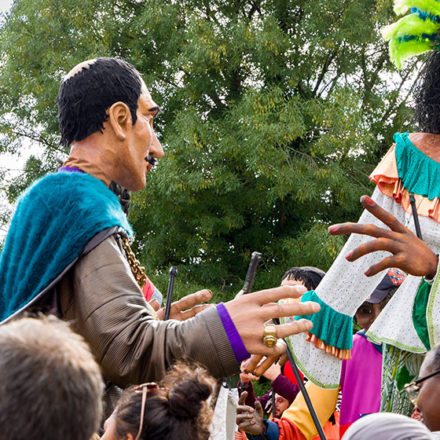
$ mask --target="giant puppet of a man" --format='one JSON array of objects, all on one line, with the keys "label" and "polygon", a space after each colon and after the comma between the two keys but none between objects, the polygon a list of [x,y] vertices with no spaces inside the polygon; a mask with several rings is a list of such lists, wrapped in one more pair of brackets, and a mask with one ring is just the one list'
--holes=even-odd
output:
[{"label": "giant puppet of a man", "polygon": [[[107,380],[121,386],[160,378],[175,359],[188,359],[202,362],[216,377],[226,376],[239,371],[239,363],[250,353],[273,354],[282,350],[281,343],[269,348],[264,324],[269,318],[313,313],[320,308],[316,303],[280,306],[276,303],[280,298],[301,296],[302,288],[282,287],[259,292],[204,310],[192,319],[181,322],[175,320],[159,321],[146,303],[126,257],[127,248],[121,245],[131,233],[131,228],[114,193],[108,189],[112,181],[134,192],[143,189],[153,162],[163,156],[163,150],[153,130],[153,121],[159,110],[140,75],[133,66],[119,59],[99,58],[78,64],[62,81],[58,97],[61,143],[72,148],[68,159],[57,173],[46,176],[32,185],[21,197],[11,224],[0,262],[0,322],[6,322],[28,310],[54,310],[87,340]],[[276,326],[276,336],[271,328],[269,336],[281,338],[311,328],[311,321],[303,320],[292,324]]]}]

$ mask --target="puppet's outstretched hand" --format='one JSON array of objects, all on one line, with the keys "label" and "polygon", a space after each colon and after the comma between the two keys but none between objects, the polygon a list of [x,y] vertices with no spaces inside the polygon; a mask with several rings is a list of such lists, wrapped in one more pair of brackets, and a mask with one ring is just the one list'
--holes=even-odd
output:
[{"label": "puppet's outstretched hand", "polygon": [[387,268],[398,268],[410,274],[417,276],[424,276],[427,278],[433,278],[436,274],[438,263],[438,258],[427,245],[412,232],[404,226],[391,214],[379,206],[369,196],[362,196],[360,202],[364,208],[391,229],[380,228],[372,224],[343,223],[330,226],[328,231],[333,235],[338,235],[354,233],[372,236],[375,239],[361,245],[346,255],[346,259],[351,262],[367,254],[378,251],[387,251],[392,254],[379,262],[369,267],[365,272],[365,276],[372,276]]},{"label": "puppet's outstretched hand", "polygon": [[[279,304],[278,301],[289,298],[300,298],[305,292],[307,288],[297,285],[295,286],[283,286],[256,292],[238,297],[226,303],[225,306],[239,334],[248,353],[277,357],[286,351],[286,345],[282,339],[292,335],[310,330],[314,324],[306,318],[275,326],[277,342],[274,346],[268,347],[264,342],[265,323],[273,318],[288,317],[313,314],[320,310],[320,305],[313,301]],[[248,372],[252,372],[251,368]]]}]

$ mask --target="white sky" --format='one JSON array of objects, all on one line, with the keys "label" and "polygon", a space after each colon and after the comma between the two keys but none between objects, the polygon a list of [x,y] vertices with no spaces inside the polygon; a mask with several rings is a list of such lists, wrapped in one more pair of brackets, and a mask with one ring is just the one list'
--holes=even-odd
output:
[{"label": "white sky", "polygon": [[0,12],[5,12],[9,10],[13,2],[13,0],[0,0]]}]

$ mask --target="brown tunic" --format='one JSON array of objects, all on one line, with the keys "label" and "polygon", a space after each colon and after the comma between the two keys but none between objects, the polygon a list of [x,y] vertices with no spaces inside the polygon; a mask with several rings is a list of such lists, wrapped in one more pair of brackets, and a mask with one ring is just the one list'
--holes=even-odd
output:
[{"label": "brown tunic", "polygon": [[61,280],[57,289],[58,293],[62,318],[72,322],[73,329],[82,335],[90,345],[106,379],[121,387],[159,379],[164,375],[165,371],[175,359],[185,359],[197,361],[206,366],[215,377],[223,377],[239,372],[239,367],[220,319],[215,307],[208,308],[195,317],[183,322],[171,320],[165,322],[156,320],[150,315],[144,298],[119,247],[115,238],[111,236],[78,261]]}]

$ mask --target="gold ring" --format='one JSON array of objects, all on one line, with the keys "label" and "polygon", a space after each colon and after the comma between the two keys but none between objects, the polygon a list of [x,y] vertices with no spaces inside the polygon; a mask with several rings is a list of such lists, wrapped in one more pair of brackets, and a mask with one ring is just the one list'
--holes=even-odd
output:
[{"label": "gold ring", "polygon": [[277,337],[277,333],[276,326],[273,324],[266,324],[264,328],[263,338],[263,342],[266,346],[270,348],[276,345],[278,339]]}]

